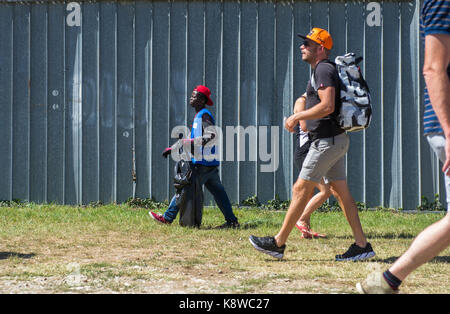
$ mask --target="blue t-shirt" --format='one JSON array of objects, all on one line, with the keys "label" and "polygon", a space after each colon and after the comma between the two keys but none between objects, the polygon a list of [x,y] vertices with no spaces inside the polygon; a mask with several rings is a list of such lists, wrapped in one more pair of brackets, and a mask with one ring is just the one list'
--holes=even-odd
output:
[{"label": "blue t-shirt", "polygon": [[[439,0],[435,1],[425,0],[421,13],[421,33],[423,37],[434,34],[445,34],[450,35],[450,1]],[[430,101],[427,89],[425,86],[424,99],[424,117],[423,121],[424,129],[424,135],[440,133],[443,133],[442,128],[434,111],[430,102]]]}]

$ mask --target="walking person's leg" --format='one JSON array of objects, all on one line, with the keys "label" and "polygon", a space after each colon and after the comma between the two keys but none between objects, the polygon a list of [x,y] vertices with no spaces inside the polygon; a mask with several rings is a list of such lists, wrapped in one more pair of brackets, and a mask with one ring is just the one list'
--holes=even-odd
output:
[{"label": "walking person's leg", "polygon": [[309,201],[309,197],[314,189],[315,183],[311,181],[309,181],[299,178],[293,187],[293,192],[292,199],[287,212],[282,226],[278,234],[274,237],[276,242],[277,246],[281,247],[285,244],[290,233],[301,216],[303,212]]},{"label": "walking person's leg", "polygon": [[336,261],[353,261],[364,260],[375,256],[375,253],[372,248],[370,243],[368,243],[364,233],[362,227],[358,213],[358,209],[356,203],[351,194],[346,181],[346,170],[345,153],[347,152],[349,145],[349,139],[347,134],[344,134],[335,138],[336,149],[344,153],[342,153],[339,158],[328,171],[325,177],[328,182],[330,182],[331,190],[338,201],[351,228],[355,241],[344,254],[336,255]]},{"label": "walking person's leg", "polygon": [[293,187],[293,192],[291,201],[282,226],[279,232],[276,236],[258,237],[251,235],[249,239],[254,248],[262,252],[270,255],[279,259],[283,258],[286,245],[285,244],[289,235],[302,213],[308,202],[309,198],[314,188],[315,182],[309,181],[299,178]]},{"label": "walking person's leg", "polygon": [[384,272],[374,272],[368,275],[365,280],[356,284],[357,291],[362,294],[386,294],[397,293],[400,285],[406,279],[409,274],[425,263],[429,261],[436,256],[450,245],[450,213],[448,213],[442,219],[428,227],[417,236],[408,249],[389,269]]},{"label": "walking person's leg", "polygon": [[[399,287],[409,274],[436,256],[450,245],[450,177],[444,175],[445,180],[447,203],[447,214],[440,220],[431,225],[422,231],[414,240],[406,252],[396,260],[392,266],[384,272],[376,272],[371,274],[362,282],[356,284],[357,290],[361,293],[392,293],[397,292]],[[446,154],[445,150],[446,144],[446,140],[444,136],[439,134],[426,136],[431,147],[442,163],[446,160]],[[377,277],[377,280],[372,279]]]},{"label": "walking person's leg", "polygon": [[332,189],[336,194],[334,195],[338,201],[349,224],[351,228],[356,244],[361,247],[366,247],[367,241],[365,235],[363,231],[358,212],[357,206],[349,190],[346,180],[340,180],[338,181],[334,181],[330,183]]},{"label": "walking person's leg", "polygon": [[436,256],[450,245],[450,213],[447,213],[442,219],[428,227],[419,234],[412,243],[408,250],[389,268],[390,272],[402,281],[413,271]]},{"label": "walking person's leg", "polygon": [[230,201],[223,185],[220,179],[217,168],[210,170],[207,175],[205,182],[205,186],[208,190],[213,195],[214,199],[225,218],[226,223],[220,227],[237,227],[239,226],[237,217],[234,215]]},{"label": "walking person's leg", "polygon": [[169,224],[173,222],[173,221],[176,217],[179,211],[178,207],[176,205],[176,196],[174,196],[171,201],[167,210],[162,215],[154,212],[152,211],[149,212],[150,217],[154,219],[156,221],[165,224]]},{"label": "walking person's leg", "polygon": [[[420,266],[433,258],[450,245],[450,213],[446,213],[448,214],[442,219],[428,227],[419,234],[413,242],[410,247],[388,270],[396,277],[402,281],[414,270]],[[427,139],[431,147],[442,163],[446,160],[445,148],[446,142],[444,135],[429,135]],[[445,180],[447,203],[447,209],[450,208],[450,177],[444,176]]]},{"label": "walking person's leg", "polygon": [[311,197],[307,205],[300,218],[297,222],[297,227],[302,233],[302,237],[304,238],[321,237],[325,237],[325,235],[314,232],[311,230],[310,219],[313,212],[315,211],[330,197],[331,193],[329,184],[325,184],[323,180],[316,186],[319,190],[319,192]]},{"label": "walking person's leg", "polygon": [[[256,249],[263,252],[278,258],[282,258],[284,254],[285,244],[290,233],[301,216],[309,201],[310,197],[315,185],[319,183],[333,165],[345,154],[348,143],[344,145],[335,145],[335,138],[324,138],[316,141],[312,143],[299,177],[293,187],[292,198],[289,208],[287,212],[282,226],[278,234],[273,237],[257,237],[252,235],[249,240]],[[349,141],[344,133],[337,141]]]},{"label": "walking person's leg", "polygon": [[320,207],[331,195],[330,187],[329,184],[325,184],[322,179],[321,183],[317,184],[316,186],[319,192],[312,196],[308,203],[299,220],[298,223],[306,227],[310,228],[310,220],[312,213]]}]

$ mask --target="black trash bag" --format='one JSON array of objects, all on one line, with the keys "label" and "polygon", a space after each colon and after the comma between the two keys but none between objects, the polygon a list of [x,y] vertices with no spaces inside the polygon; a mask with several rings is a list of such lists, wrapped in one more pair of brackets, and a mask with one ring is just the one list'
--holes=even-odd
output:
[{"label": "black trash bag", "polygon": [[181,226],[192,227],[200,227],[202,221],[203,201],[203,191],[194,167],[191,162],[181,160],[176,163],[175,172],[174,185],[176,189],[176,205],[179,209],[180,217],[179,222]]},{"label": "black trash bag", "polygon": [[192,164],[190,161],[180,160],[175,165],[175,169],[174,186],[176,190],[182,189],[185,186],[190,184],[191,183],[191,179],[193,168]]}]

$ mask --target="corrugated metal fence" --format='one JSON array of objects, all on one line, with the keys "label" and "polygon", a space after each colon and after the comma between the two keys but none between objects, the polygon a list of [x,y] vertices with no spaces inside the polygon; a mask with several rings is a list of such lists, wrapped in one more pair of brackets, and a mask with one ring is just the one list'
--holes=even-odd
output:
[{"label": "corrugated metal fence", "polygon": [[372,125],[365,131],[352,134],[348,162],[348,179],[354,198],[371,206],[381,205],[411,209],[417,206],[422,195],[432,198],[434,193],[443,192],[437,163],[421,134],[422,77],[420,60],[422,51],[418,25],[420,1],[380,2],[381,22],[369,15],[378,8],[366,1],[107,1],[3,1],[0,5],[0,162],[0,198],[73,204],[94,202],[122,202],[134,195],[142,198],[169,199],[174,191],[171,182],[174,162],[162,159],[160,152],[173,141],[170,131],[177,125],[190,125],[194,112],[187,104],[192,89],[199,84],[210,86],[215,104],[212,109],[219,126],[279,126],[279,166],[276,172],[261,172],[260,167],[266,161],[223,161],[220,168],[223,181],[232,202],[237,203],[255,194],[264,202],[278,195],[283,199],[289,198],[292,184],[298,172],[292,167],[293,139],[282,127],[283,117],[290,114],[295,99],[305,90],[310,68],[300,60],[298,33],[307,33],[312,25],[329,29],[334,39],[333,57],[351,50],[364,58],[362,68],[372,91],[374,110]]}]

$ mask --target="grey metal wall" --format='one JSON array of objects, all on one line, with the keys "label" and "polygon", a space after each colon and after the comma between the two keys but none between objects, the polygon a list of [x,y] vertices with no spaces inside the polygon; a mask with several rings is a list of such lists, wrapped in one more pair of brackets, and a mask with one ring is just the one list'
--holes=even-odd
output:
[{"label": "grey metal wall", "polygon": [[[382,25],[372,27],[366,23],[368,1],[185,1],[78,2],[81,7],[81,24],[73,26],[67,22],[69,1],[3,1],[0,5],[0,175],[0,198],[73,204],[96,201],[121,202],[134,195],[143,198],[169,199],[173,191],[171,180],[174,162],[161,158],[161,151],[172,142],[170,132],[175,125],[191,125],[194,112],[186,104],[193,88],[200,83],[210,87],[215,104],[212,109],[219,126],[280,126],[280,165],[276,173],[259,172],[260,161],[223,162],[219,170],[233,204],[255,194],[264,202],[278,194],[283,200],[290,197],[291,185],[297,174],[292,165],[293,137],[282,129],[282,119],[291,113],[294,100],[304,91],[310,70],[300,59],[298,33],[307,33],[312,26],[328,28],[334,39],[333,57],[350,50],[365,57],[362,69],[372,90],[374,113],[372,124],[366,131],[352,134],[348,162],[348,179],[354,198],[371,206],[382,205],[415,209],[422,194],[431,198],[436,191],[444,195],[437,162],[421,135],[421,105],[423,80],[420,72],[421,46],[418,29],[419,1],[382,2]],[[137,180],[133,181],[134,168]]]}]

